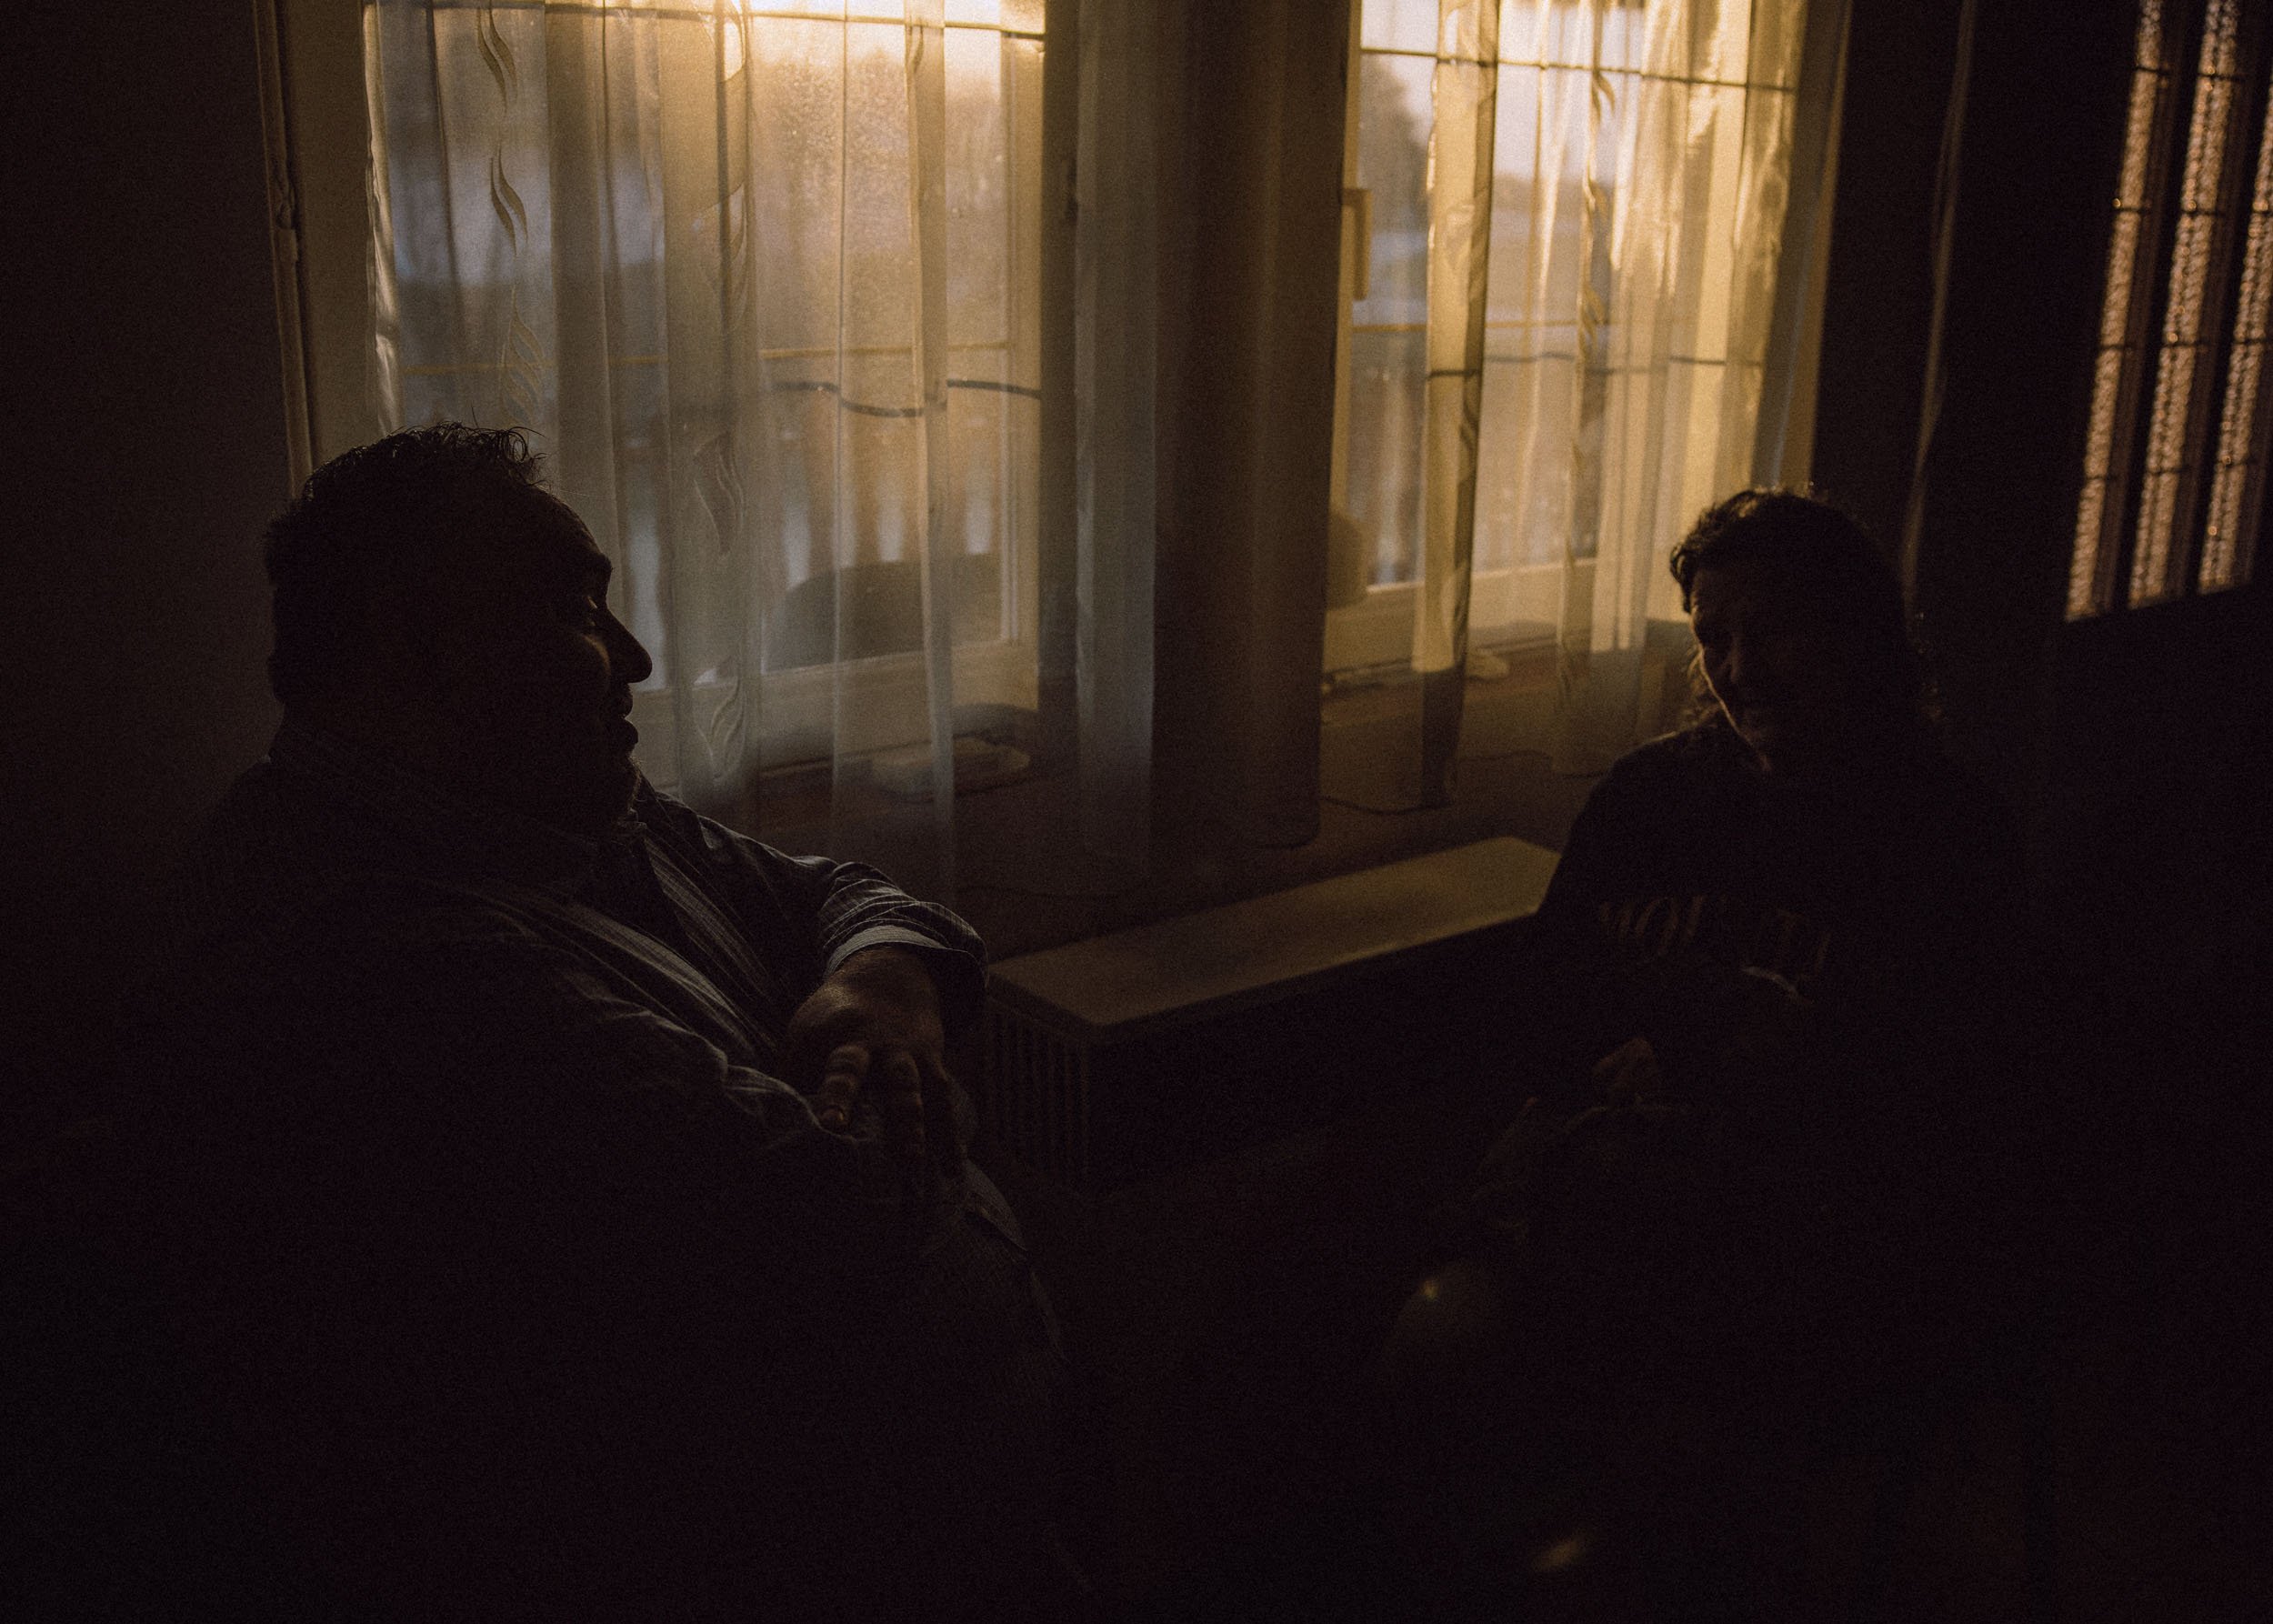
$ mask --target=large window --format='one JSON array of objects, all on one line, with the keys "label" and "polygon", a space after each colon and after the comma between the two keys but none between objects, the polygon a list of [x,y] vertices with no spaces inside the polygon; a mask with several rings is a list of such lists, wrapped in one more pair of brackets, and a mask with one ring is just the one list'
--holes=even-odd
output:
[{"label": "large window", "polygon": [[285,328],[307,462],[404,426],[444,418],[526,428],[556,490],[616,563],[620,610],[656,659],[636,711],[647,775],[705,809],[807,843],[891,860],[916,878],[951,869],[953,796],[1037,768],[1046,376],[1072,379],[1073,323],[1044,324],[1044,276],[1073,282],[1075,210],[1043,201],[1046,172],[1069,182],[1078,101],[1059,92],[1045,117],[1046,16],[1038,0],[266,0],[265,23]]},{"label": "large window", "polygon": [[956,705],[1032,708],[1042,47],[1038,5],[956,0],[942,14],[809,4],[606,6],[381,0],[365,7],[364,45],[373,157],[374,391],[384,420],[517,423],[532,429],[563,492],[626,569],[630,622],[656,657],[649,771],[673,783],[791,762],[924,744],[934,727],[926,687],[950,680]]},{"label": "large window", "polygon": [[2067,608],[2070,618],[2236,586],[2248,580],[2263,516],[2268,432],[2273,432],[2265,352],[2273,302],[2273,103],[2267,97],[2268,32],[2262,10],[2234,0],[2141,0],[2113,222]]},{"label": "large window", "polygon": [[[1363,0],[1347,39],[1193,1],[1046,6],[1039,0],[267,0],[281,14],[300,223],[287,288],[304,295],[313,456],[436,415],[531,427],[557,488],[616,561],[631,623],[658,658],[637,717],[649,776],[744,827],[915,873],[906,843],[977,853],[1028,807],[1014,863],[1062,832],[1121,871],[1147,861],[1156,680],[1186,763],[1230,763],[1202,800],[1277,841],[1315,817],[1322,767],[1299,722],[1318,702],[1317,566],[1330,557],[1326,667],[1427,686],[1427,761],[1389,798],[1441,798],[1446,682],[1517,647],[1556,701],[1565,760],[1602,763],[1652,729],[1680,667],[1664,552],[1700,506],[1738,485],[1805,476],[1805,376],[1844,5],[1820,0]],[[1329,305],[1333,150],[1322,130],[1347,131],[1340,310]],[[1154,332],[1196,346],[1155,376]],[[1178,456],[1173,489],[1156,480],[1156,432]],[[1237,334],[1254,349],[1203,351],[1200,332]],[[1332,433],[1331,515],[1316,476]],[[1073,811],[1038,792],[1062,768]],[[1350,116],[1333,119],[1345,45]],[[1019,787],[958,813],[958,794]]]},{"label": "large window", "polygon": [[[377,249],[394,319],[379,339],[391,414],[408,423],[463,416],[562,428],[564,415],[600,415],[614,467],[612,523],[631,568],[633,622],[658,658],[656,683],[717,680],[716,658],[686,671],[665,612],[664,542],[675,529],[750,554],[771,615],[756,639],[764,670],[823,665],[831,653],[796,606],[831,571],[910,564],[925,539],[924,356],[910,190],[922,184],[899,16],[802,15],[795,5],[687,10],[606,32],[537,5],[374,6],[365,36],[391,231]],[[986,5],[955,5],[944,29],[945,240],[946,453],[944,542],[956,565],[958,643],[1016,635],[1017,569],[1032,523],[1040,39]],[[673,511],[666,451],[675,438],[696,440],[698,509]],[[921,641],[911,598],[861,652],[897,652]],[[690,343],[714,336],[729,356],[696,357]],[[603,451],[580,442],[557,453],[579,459]]]},{"label": "large window", "polygon": [[[1829,175],[1829,108],[1842,52],[1844,5],[1777,0],[1359,0],[1345,169],[1345,309],[1334,456],[1334,546],[1324,662],[1329,673],[1506,672],[1510,654],[1564,695],[1564,758],[1591,764],[1657,728],[1663,636],[1680,616],[1663,561],[1672,543],[1705,506],[1747,485],[1806,478],[1805,393]],[[1441,755],[1448,722],[1425,726]],[[1424,797],[1442,776],[1434,765],[1420,774]]]}]

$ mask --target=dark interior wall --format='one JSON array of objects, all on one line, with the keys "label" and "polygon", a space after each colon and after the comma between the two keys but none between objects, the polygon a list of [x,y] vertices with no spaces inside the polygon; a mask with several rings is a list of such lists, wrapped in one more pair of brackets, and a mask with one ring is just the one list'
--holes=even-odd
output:
[{"label": "dark interior wall", "polygon": [[1914,453],[1926,348],[1932,316],[1933,269],[1928,230],[1958,35],[1956,4],[1909,5],[1856,0],[1850,18],[1824,302],[1811,474],[1814,485],[1856,516],[1889,550],[1898,536]]},{"label": "dark interior wall", "polygon": [[261,670],[268,640],[256,534],[288,489],[250,5],[37,7],[12,15],[5,82],[6,360],[7,532],[0,546],[0,600],[7,608],[4,895],[0,895],[9,1078],[2,1122],[44,1118],[73,1095],[75,1036],[100,1018],[110,987],[131,968],[152,889],[199,812],[263,746],[274,717]]},{"label": "dark interior wall", "polygon": [[1941,320],[1939,406],[1924,468],[1912,591],[1957,746],[2028,817],[2039,796],[2047,687],[2072,532],[2111,188],[2119,154],[2130,43],[2128,6],[2018,0],[1979,7],[1968,56],[1946,282],[1938,312],[1934,258],[1937,180],[1958,66],[1961,6],[1857,0],[1854,15],[1826,306],[1814,471],[1816,481],[1861,518],[1897,560],[1913,494],[1933,323]]},{"label": "dark interior wall", "polygon": [[2273,963],[2273,690],[2265,651],[2273,645],[2273,616],[2263,583],[2253,588],[2079,623],[2062,633],[2054,661],[2040,840],[2047,899],[2078,957],[2077,972],[2151,999],[2211,1000],[2198,1010],[2214,1019],[2265,1018],[2265,977]]},{"label": "dark interior wall", "polygon": [[2135,13],[2124,5],[2074,5],[2027,0],[1981,7],[1973,51],[1943,334],[1941,411],[1925,471],[1923,521],[1917,556],[1917,602],[1938,657],[1944,700],[1968,754],[2040,830],[2052,662],[2058,651],[2088,409],[2113,192],[2120,160]]}]

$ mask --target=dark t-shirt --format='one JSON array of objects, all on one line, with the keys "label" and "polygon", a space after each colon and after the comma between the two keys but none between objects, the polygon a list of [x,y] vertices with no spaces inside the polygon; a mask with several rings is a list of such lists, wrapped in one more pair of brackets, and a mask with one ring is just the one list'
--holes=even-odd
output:
[{"label": "dark t-shirt", "polygon": [[2015,932],[2020,903],[2018,842],[2009,817],[1986,787],[1929,746],[1908,748],[1821,779],[1789,780],[1763,773],[1728,727],[1713,722],[1651,742],[1620,759],[1590,797],[1572,830],[1545,907],[1552,915],[1587,914],[1599,935],[1639,957],[1695,950],[1733,967],[1775,973],[1804,992],[1858,984],[1878,975],[1948,977],[1938,966],[1953,955],[1969,964]]},{"label": "dark t-shirt", "polygon": [[1771,1005],[1777,997],[1837,1028],[1847,1047],[1868,1042],[1874,1067],[1922,1064],[1986,1040],[2012,1016],[2024,906],[2017,832],[1996,797],[1928,742],[1896,749],[1836,775],[1794,781],[1764,774],[1731,730],[1716,721],[1657,740],[1624,757],[1597,787],[1575,824],[1540,916],[1542,946],[1567,964],[1563,974],[1596,983],[1602,1029],[1588,1038],[1614,1042],[1640,1029],[1662,1048],[1694,1048],[1697,1037],[1666,1029],[1717,1000]]},{"label": "dark t-shirt", "polygon": [[[1618,761],[1581,810],[1540,916],[1521,995],[1552,1033],[1547,1075],[1525,1079],[1560,1130],[1541,1180],[1515,1187],[1539,1266],[1595,1285],[1564,1293],[1591,1312],[1614,1300],[1640,1317],[1805,1362],[1836,1333],[1847,1348],[1916,1345],[1926,1326],[1955,1322],[1939,1307],[1985,1239],[2006,1174],[2022,996],[2022,892],[2016,831],[1994,795],[1923,739],[1836,775],[1795,781],[1766,775],[1730,729],[1715,722],[1652,742]],[[1664,1101],[1607,1107],[1587,1064],[1637,1034],[1648,1038],[1666,1075]]]}]

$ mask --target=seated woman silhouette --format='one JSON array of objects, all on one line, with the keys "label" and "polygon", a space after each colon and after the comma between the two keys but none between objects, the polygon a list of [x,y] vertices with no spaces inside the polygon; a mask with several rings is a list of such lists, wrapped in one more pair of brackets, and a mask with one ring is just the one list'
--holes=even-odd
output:
[{"label": "seated woman silhouette", "polygon": [[2016,833],[1994,797],[1944,754],[1898,581],[1854,521],[1819,500],[1783,490],[1747,490],[1707,511],[1670,557],[1697,640],[1697,720],[1617,761],[1577,817],[1497,1028],[1529,1035],[1522,1116],[1492,1150],[1435,1269],[1406,1307],[1387,1352],[1415,1480],[1437,1498],[1506,1494],[1509,1469],[1565,1457],[1602,1459],[1605,1430],[1647,1433],[1634,1447],[1665,1459],[1670,1428],[1697,1441],[1735,1414],[1810,1414],[1913,1377],[1961,1335],[1944,1289],[1984,1231],[1984,1190],[1994,1184],[1999,1080],[2008,1072],[2021,893]]}]

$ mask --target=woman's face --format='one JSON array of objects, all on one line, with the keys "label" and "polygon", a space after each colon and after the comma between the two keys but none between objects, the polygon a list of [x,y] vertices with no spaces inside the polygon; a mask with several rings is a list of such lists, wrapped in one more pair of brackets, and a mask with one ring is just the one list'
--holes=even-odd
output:
[{"label": "woman's face", "polygon": [[1731,726],[1771,772],[1786,771],[1838,751],[1856,729],[1853,643],[1824,612],[1819,598],[1795,587],[1762,561],[1744,560],[1700,569],[1691,584],[1691,622],[1710,689]]}]

